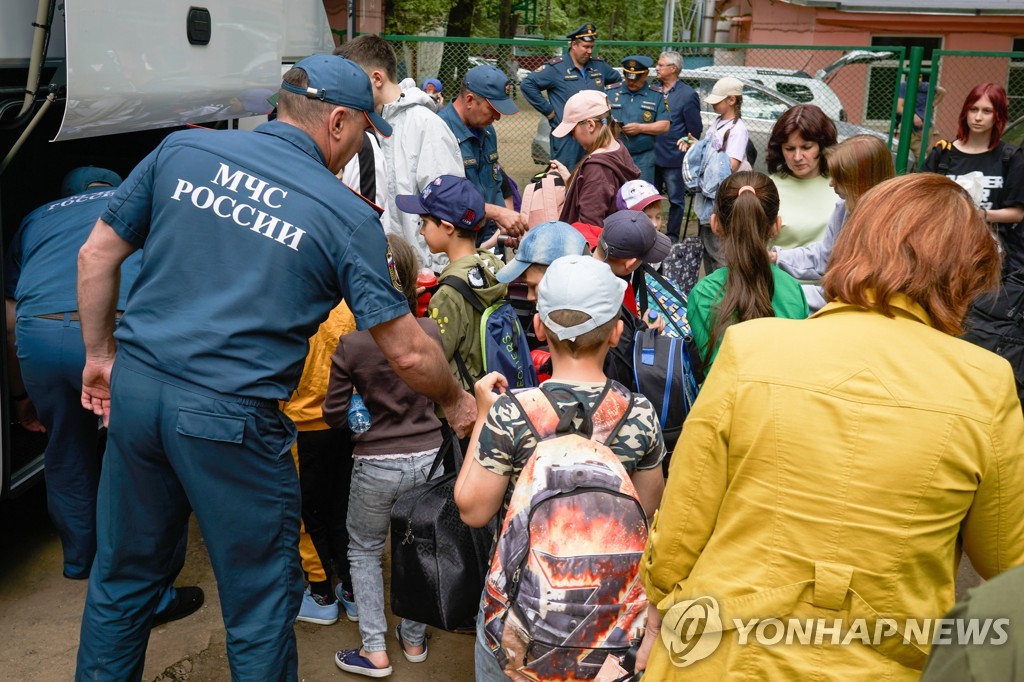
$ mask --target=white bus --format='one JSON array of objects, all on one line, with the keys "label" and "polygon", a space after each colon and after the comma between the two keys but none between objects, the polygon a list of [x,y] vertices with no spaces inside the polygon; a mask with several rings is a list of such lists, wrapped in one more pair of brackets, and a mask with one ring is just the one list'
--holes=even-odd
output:
[{"label": "white bus", "polygon": [[[265,99],[279,87],[283,67],[313,53],[331,51],[333,45],[322,0],[1,0],[0,13],[0,246],[7,247],[23,216],[58,195],[61,179],[69,170],[86,164],[107,167],[125,176],[165,135],[183,126],[236,127],[240,120],[266,114],[270,107]],[[0,500],[18,494],[42,477],[44,434],[32,434],[18,426],[10,398],[7,357],[4,351],[0,414]]]}]

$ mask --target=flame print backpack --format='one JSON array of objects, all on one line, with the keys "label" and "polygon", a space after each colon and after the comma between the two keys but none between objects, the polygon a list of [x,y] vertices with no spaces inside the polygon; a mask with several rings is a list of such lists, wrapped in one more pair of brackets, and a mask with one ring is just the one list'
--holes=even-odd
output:
[{"label": "flame print backpack", "polygon": [[633,395],[617,382],[609,381],[590,414],[578,403],[563,410],[543,387],[509,394],[519,406],[539,444],[518,478],[496,546],[484,590],[484,628],[491,652],[513,680],[592,680],[609,654],[622,657],[628,650],[634,630],[643,625],[647,601],[639,576],[639,564],[648,536],[647,520],[634,487],[624,467],[609,447],[635,403]]}]

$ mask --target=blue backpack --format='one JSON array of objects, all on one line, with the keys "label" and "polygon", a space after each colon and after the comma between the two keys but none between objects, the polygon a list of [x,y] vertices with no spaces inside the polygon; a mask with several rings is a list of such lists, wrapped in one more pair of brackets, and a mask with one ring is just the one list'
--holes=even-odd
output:
[{"label": "blue backpack", "polygon": [[[502,299],[485,308],[468,283],[456,277],[445,277],[438,285],[453,287],[481,316],[480,331],[484,375],[495,370],[505,376],[510,389],[538,387],[539,383],[525,333],[520,323],[516,312],[508,300]],[[482,377],[472,377],[460,353],[456,352],[455,360],[463,379],[470,387]]]}]

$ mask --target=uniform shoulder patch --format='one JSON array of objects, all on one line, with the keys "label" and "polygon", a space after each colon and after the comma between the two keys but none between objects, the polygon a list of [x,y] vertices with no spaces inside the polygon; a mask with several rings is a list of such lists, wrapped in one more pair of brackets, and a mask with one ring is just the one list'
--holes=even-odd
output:
[{"label": "uniform shoulder patch", "polygon": [[663,87],[661,84],[650,84],[648,87],[654,92],[658,93],[662,93],[664,92]]},{"label": "uniform shoulder patch", "polygon": [[599,62],[604,63],[606,62],[605,58],[597,56],[593,56],[592,58],[591,56],[591,61]]},{"label": "uniform shoulder patch", "polygon": [[[554,57],[546,62],[547,64],[552,65],[556,65],[564,61],[564,57]],[[542,69],[544,67],[543,66],[539,68],[538,67],[538,71]]]},{"label": "uniform shoulder patch", "polygon": [[624,84],[620,81],[612,84],[606,85],[605,88],[606,91],[612,91],[622,88],[620,87]]}]

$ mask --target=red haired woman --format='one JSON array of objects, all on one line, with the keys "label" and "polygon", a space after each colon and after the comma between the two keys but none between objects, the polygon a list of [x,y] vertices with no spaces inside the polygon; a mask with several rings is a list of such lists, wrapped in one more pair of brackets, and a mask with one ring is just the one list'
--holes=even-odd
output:
[{"label": "red haired woman", "polygon": [[1024,158],[1019,149],[1000,141],[1008,119],[1008,101],[1004,87],[994,83],[983,83],[974,87],[966,98],[960,115],[956,140],[950,144],[941,142],[934,147],[924,163],[923,170],[939,173],[963,184],[963,177],[974,172],[980,173],[981,196],[977,206],[983,210],[986,221],[997,225],[1006,256],[1004,271],[1009,272],[1024,268],[1024,237],[1012,228],[1024,218]]}]

